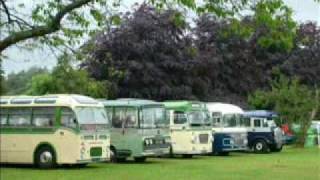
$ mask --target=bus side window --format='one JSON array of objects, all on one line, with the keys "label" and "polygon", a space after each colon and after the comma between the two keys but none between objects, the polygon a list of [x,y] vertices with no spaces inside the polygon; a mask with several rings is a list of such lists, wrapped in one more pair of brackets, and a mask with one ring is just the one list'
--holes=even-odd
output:
[{"label": "bus side window", "polygon": [[9,111],[9,120],[8,122],[9,126],[18,126],[16,127],[23,126],[30,126],[31,124],[31,108],[27,107],[25,108],[10,108]]},{"label": "bus side window", "polygon": [[261,120],[259,119],[255,119],[253,120],[254,122],[254,127],[261,127]]},{"label": "bus side window", "polygon": [[61,110],[61,125],[65,127],[74,128],[76,128],[77,125],[75,121],[75,115],[73,111],[69,108],[62,107]]},{"label": "bus side window", "polygon": [[263,121],[263,127],[269,127],[268,121],[269,120],[265,119]]},{"label": "bus side window", "polygon": [[136,109],[134,108],[127,108],[126,111],[126,117],[125,122],[123,122],[126,128],[127,127],[132,128],[132,127],[136,127],[137,125],[137,118],[138,118]]},{"label": "bus side window", "polygon": [[105,108],[108,120],[111,121],[113,116],[113,108],[112,107],[108,107],[106,108]]},{"label": "bus side window", "polygon": [[124,108],[118,108],[116,107],[114,111],[114,116],[112,118],[112,126],[115,128],[121,128],[122,126],[122,119],[123,119],[125,115],[124,110],[125,112]]},{"label": "bus side window", "polygon": [[0,111],[0,126],[6,125],[7,124],[8,114],[8,109],[6,108],[1,108]]},{"label": "bus side window", "polygon": [[212,112],[211,116],[212,115],[213,126],[217,126],[216,127],[221,125],[221,118],[222,116],[220,112]]},{"label": "bus side window", "polygon": [[174,124],[183,124],[187,122],[186,114],[184,112],[174,111]]},{"label": "bus side window", "polygon": [[33,115],[32,124],[37,127],[52,127],[54,125],[55,117],[55,107],[36,107],[34,108],[33,109]]}]

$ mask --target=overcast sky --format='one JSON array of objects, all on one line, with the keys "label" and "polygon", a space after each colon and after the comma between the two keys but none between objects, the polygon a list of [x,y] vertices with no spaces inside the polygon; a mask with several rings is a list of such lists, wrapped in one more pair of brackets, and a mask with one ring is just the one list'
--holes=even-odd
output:
[{"label": "overcast sky", "polygon": [[[13,47],[6,50],[5,53],[8,57],[8,59],[3,60],[2,67],[6,75],[7,74],[12,72],[16,72],[27,69],[33,66],[46,67],[50,69],[56,65],[56,58],[54,54],[50,50],[43,48],[35,49],[31,51],[27,50],[22,50],[21,48]],[[299,22],[310,21],[316,21],[320,26],[320,3],[315,3],[314,0],[284,0],[289,6],[293,8],[294,12],[294,16],[295,20]],[[136,2],[143,2],[143,0],[125,0],[125,7],[123,7],[123,10],[128,8],[132,6]]]}]

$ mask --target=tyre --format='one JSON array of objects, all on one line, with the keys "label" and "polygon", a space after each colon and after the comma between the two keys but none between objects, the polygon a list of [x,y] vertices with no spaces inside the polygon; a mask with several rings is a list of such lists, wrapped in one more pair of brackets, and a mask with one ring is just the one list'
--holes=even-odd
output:
[{"label": "tyre", "polygon": [[220,156],[228,156],[229,154],[229,152],[218,152],[217,155]]},{"label": "tyre", "polygon": [[192,158],[194,156],[191,154],[183,154],[182,157],[185,158]]},{"label": "tyre", "polygon": [[35,165],[40,168],[45,169],[54,168],[56,165],[56,156],[52,148],[48,146],[43,146],[38,149],[35,154]]},{"label": "tyre", "polygon": [[146,161],[146,157],[134,157],[135,162],[145,162]]},{"label": "tyre", "polygon": [[270,152],[270,149],[266,142],[263,140],[259,140],[255,141],[255,142],[253,146],[253,149],[255,153],[266,153]]},{"label": "tyre", "polygon": [[280,148],[275,148],[274,147],[273,152],[281,152],[283,147],[282,145]]},{"label": "tyre", "polygon": [[115,148],[110,148],[110,162],[113,163],[117,163],[118,162],[117,153]]},{"label": "tyre", "polygon": [[173,150],[172,146],[170,146],[169,151],[169,157],[172,158],[174,157]]},{"label": "tyre", "polygon": [[82,163],[84,164],[78,164],[74,165],[74,167],[79,168],[83,168],[87,166],[89,164],[85,163]]}]

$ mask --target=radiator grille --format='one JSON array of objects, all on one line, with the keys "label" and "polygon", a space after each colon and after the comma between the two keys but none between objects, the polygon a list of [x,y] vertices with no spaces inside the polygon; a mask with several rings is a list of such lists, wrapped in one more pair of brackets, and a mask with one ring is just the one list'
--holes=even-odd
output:
[{"label": "radiator grille", "polygon": [[201,144],[205,144],[208,143],[209,137],[209,135],[207,134],[200,134],[199,137],[199,141]]}]

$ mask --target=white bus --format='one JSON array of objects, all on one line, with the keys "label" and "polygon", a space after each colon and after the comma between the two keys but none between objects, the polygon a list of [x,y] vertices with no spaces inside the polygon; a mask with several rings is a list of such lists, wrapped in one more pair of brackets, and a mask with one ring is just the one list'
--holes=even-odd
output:
[{"label": "white bus", "polygon": [[34,164],[38,167],[43,168],[51,168],[57,165],[64,164],[75,164],[82,166],[95,161],[107,161],[109,158],[109,147],[110,143],[109,124],[106,113],[102,104],[91,98],[79,95],[46,95],[44,96],[1,96],[0,101],[1,106],[0,113],[0,121],[1,125],[0,138],[0,155],[0,163],[29,164]]},{"label": "white bus", "polygon": [[213,132],[214,140],[213,149],[213,153],[217,155],[226,155],[230,152],[235,151],[246,151],[248,148],[247,130],[246,125],[243,116],[244,112],[241,108],[237,106],[232,104],[222,103],[216,103],[207,103],[207,107],[209,111],[212,118],[213,124],[212,128]]}]

